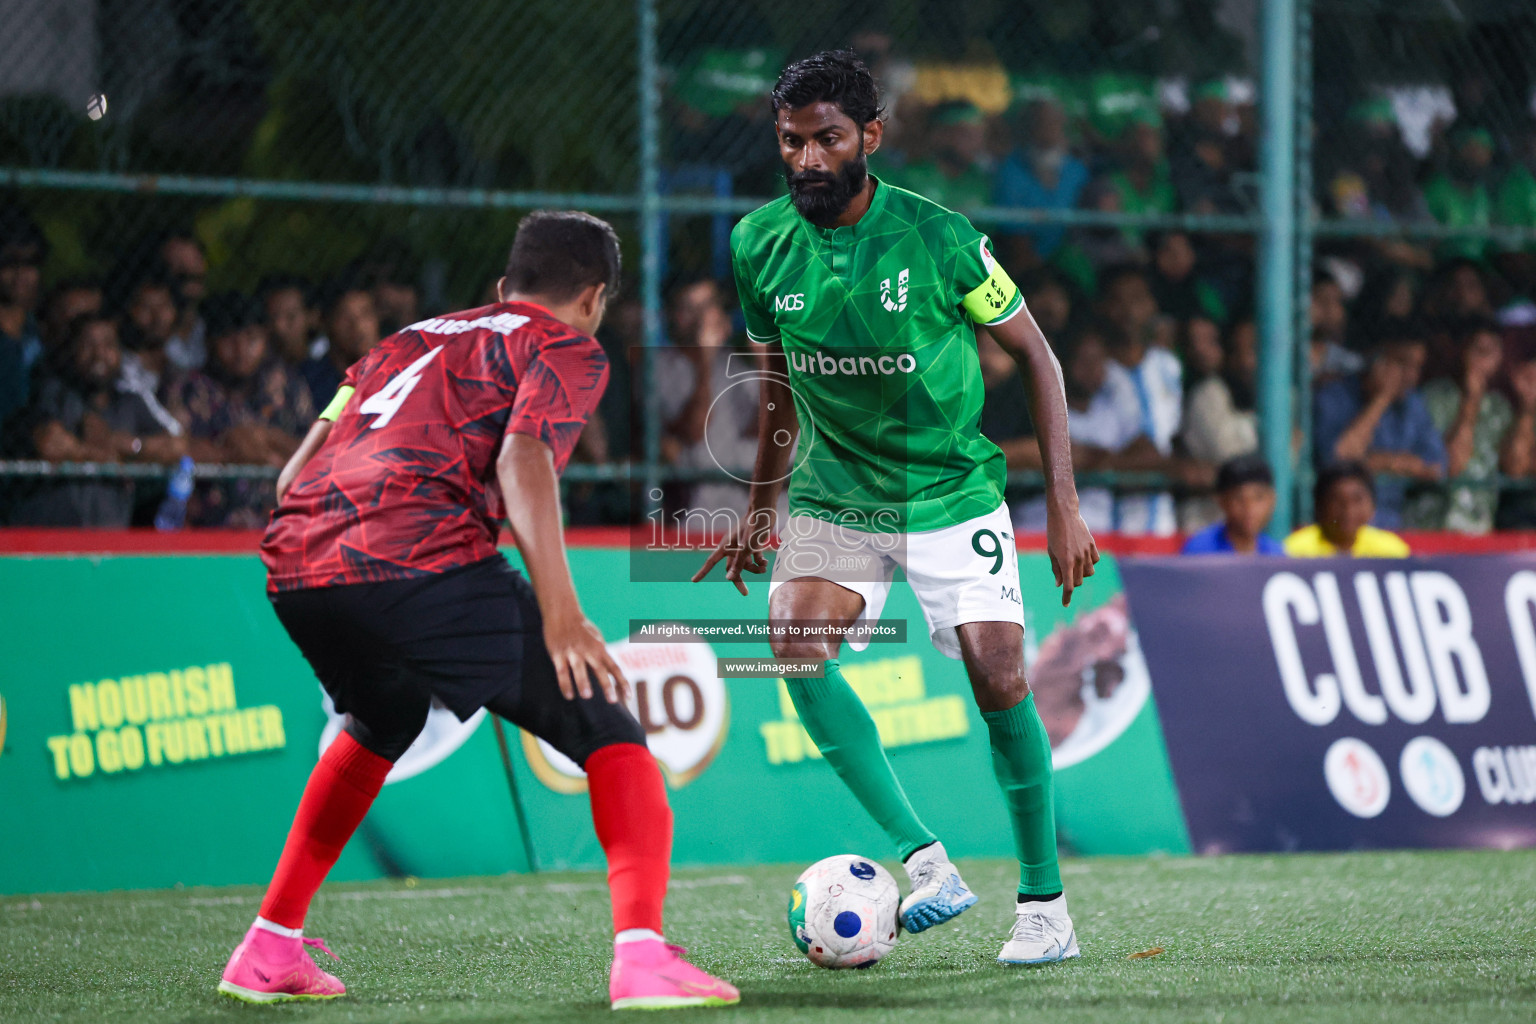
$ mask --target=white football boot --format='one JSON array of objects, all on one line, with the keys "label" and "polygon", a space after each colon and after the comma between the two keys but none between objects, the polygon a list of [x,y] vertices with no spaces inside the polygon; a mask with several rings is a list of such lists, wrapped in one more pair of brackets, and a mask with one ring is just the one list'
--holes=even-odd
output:
[{"label": "white football boot", "polygon": [[904,864],[912,885],[911,893],[901,902],[899,915],[902,926],[908,931],[915,933],[950,920],[977,902],[977,897],[960,878],[957,868],[949,859],[942,843],[936,842],[912,854]]},{"label": "white football boot", "polygon": [[1047,902],[1027,902],[1017,904],[1015,922],[1009,939],[1003,947],[998,957],[999,963],[1025,965],[1052,963],[1081,956],[1064,895]]}]

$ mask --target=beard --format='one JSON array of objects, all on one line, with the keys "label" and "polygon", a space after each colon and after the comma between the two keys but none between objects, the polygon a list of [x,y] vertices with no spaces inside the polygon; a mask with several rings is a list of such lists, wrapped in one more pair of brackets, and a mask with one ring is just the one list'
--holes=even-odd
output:
[{"label": "beard", "polygon": [[837,173],[814,171],[792,172],[786,167],[785,175],[793,204],[800,215],[817,227],[830,229],[847,209],[853,198],[863,190],[868,177],[867,159],[862,151],[857,157],[847,161]]}]

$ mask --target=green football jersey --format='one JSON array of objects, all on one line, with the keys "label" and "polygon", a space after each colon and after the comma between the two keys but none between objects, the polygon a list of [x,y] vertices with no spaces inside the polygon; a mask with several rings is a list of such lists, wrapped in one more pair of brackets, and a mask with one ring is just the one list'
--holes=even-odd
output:
[{"label": "green football jersey", "polygon": [[963,216],[912,193],[877,181],[869,209],[855,226],[820,229],[801,217],[787,196],[759,208],[738,222],[731,236],[734,273],[749,337],[759,343],[781,342],[787,358],[801,435],[789,486],[790,514],[812,514],[873,532],[930,530],[954,525],[994,511],[1002,502],[1006,470],[1003,452],[977,429],[984,394],[973,326],[1002,323],[1024,307],[1017,288],[991,254],[989,240]]}]

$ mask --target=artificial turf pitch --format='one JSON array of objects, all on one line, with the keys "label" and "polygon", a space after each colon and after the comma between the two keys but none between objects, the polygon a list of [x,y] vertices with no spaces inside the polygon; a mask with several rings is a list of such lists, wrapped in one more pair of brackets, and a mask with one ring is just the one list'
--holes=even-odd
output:
[{"label": "artificial turf pitch", "polygon": [[[661,1012],[639,1019],[703,1021],[1096,1021],[1536,1021],[1536,851],[1069,860],[1063,871],[1084,956],[1076,961],[1040,968],[1004,968],[993,961],[1011,920],[1014,865],[1000,861],[960,862],[982,902],[955,922],[903,941],[873,970],[836,972],[814,968],[793,949],[783,917],[794,866],[679,870],[668,904],[668,937],[691,947],[694,962],[739,984],[744,1000],[737,1008]],[[335,885],[324,889],[310,915],[309,932],[325,937],[344,962],[319,958],[350,987],[345,999],[324,1003],[246,1006],[214,994],[225,958],[256,912],[258,892],[249,888],[0,897],[0,1022],[99,1021],[125,1022],[240,1021],[410,1022],[607,1020],[608,906],[602,877],[593,873]]]}]

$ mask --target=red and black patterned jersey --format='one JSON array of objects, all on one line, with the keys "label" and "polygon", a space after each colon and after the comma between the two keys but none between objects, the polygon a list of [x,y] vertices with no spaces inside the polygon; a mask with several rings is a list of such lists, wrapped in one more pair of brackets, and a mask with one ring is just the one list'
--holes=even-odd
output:
[{"label": "red and black patterned jersey", "polygon": [[326,440],[284,495],[264,538],[261,552],[274,591],[416,577],[466,565],[494,554],[503,508],[495,466],[505,435],[521,432],[551,447],[557,472],[563,469],[589,416],[596,408],[607,381],[608,360],[597,342],[531,303],[503,303],[422,321],[386,338],[348,371],[346,384],[355,388]]}]

